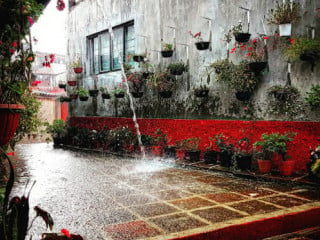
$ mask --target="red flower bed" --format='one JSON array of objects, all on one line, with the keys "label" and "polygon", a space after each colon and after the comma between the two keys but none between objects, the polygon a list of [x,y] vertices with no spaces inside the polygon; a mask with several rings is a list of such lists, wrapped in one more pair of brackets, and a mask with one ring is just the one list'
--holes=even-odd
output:
[{"label": "red flower bed", "polygon": [[[291,122],[269,121],[240,121],[218,120],[190,120],[168,119],[138,119],[140,130],[142,134],[153,134],[158,128],[168,135],[168,144],[175,145],[176,140],[180,140],[193,137],[202,137],[200,148],[202,152],[209,141],[209,137],[213,137],[217,134],[222,133],[228,137],[232,137],[233,143],[244,137],[248,137],[251,144],[258,140],[263,133],[283,132],[296,132],[297,134],[293,142],[289,145],[288,152],[296,162],[295,170],[306,170],[306,164],[309,160],[310,152],[309,147],[315,148],[320,142],[320,122]],[[73,117],[69,119],[69,124],[74,127],[87,128],[91,130],[101,130],[105,127],[112,129],[121,126],[127,126],[134,130],[134,125],[132,119],[128,118],[89,117]]]}]

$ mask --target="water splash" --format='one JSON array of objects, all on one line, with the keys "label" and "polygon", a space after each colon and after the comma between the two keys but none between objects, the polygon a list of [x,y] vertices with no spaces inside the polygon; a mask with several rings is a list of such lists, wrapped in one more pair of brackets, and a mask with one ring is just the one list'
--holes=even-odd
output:
[{"label": "water splash", "polygon": [[[126,92],[129,97],[130,103],[130,107],[133,113],[133,120],[137,135],[140,148],[142,154],[142,158],[144,159],[146,154],[141,138],[141,134],[138,122],[137,121],[135,109],[133,102],[133,98],[129,90],[129,86],[127,77],[124,70],[123,61],[123,57],[121,53],[118,48],[117,44],[114,44],[115,50],[119,57],[119,62],[121,66],[121,70],[122,76],[125,81],[124,80],[126,87]],[[101,0],[97,0],[97,3],[102,12],[104,20],[106,21],[110,35],[112,41],[114,39],[114,35],[111,23],[107,16],[101,3]]]}]

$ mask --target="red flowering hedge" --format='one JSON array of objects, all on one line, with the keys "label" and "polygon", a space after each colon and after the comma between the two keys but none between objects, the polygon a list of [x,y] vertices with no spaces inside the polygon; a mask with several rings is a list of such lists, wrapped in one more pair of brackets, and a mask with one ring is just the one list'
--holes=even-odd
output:
[{"label": "red flowering hedge", "polygon": [[[153,134],[158,128],[167,134],[169,144],[175,145],[176,140],[180,140],[193,137],[201,137],[201,150],[204,150],[205,145],[209,143],[209,137],[213,137],[217,134],[222,133],[226,136],[231,137],[234,143],[243,137],[248,137],[251,144],[259,139],[263,133],[283,132],[296,132],[297,136],[289,147],[288,152],[296,162],[296,170],[305,170],[306,164],[309,160],[310,153],[309,148],[317,146],[320,142],[320,122],[291,122],[269,121],[245,121],[223,120],[190,120],[168,119],[138,119],[140,130],[142,134]],[[69,121],[69,125],[74,127],[87,128],[91,130],[101,130],[105,127],[111,129],[121,126],[127,126],[134,130],[134,125],[132,119],[128,118],[89,117],[71,117]]]}]

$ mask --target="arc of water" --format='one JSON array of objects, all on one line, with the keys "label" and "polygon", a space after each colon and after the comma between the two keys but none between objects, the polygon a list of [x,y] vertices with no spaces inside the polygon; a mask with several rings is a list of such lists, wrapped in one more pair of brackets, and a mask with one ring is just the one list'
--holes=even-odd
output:
[{"label": "arc of water", "polygon": [[[141,134],[138,122],[137,121],[135,109],[133,101],[133,98],[129,90],[129,87],[128,80],[125,73],[123,63],[123,59],[122,55],[119,50],[117,44],[114,45],[114,46],[117,53],[119,57],[119,62],[121,67],[122,77],[125,79],[126,91],[129,97],[130,103],[130,107],[133,113],[133,120],[134,124],[137,134],[137,136],[143,159],[145,158],[145,149],[142,142],[141,138]],[[97,0],[97,3],[99,7],[102,11],[103,17],[105,20],[107,24],[111,39],[112,40],[114,39],[114,35],[111,23],[109,19],[108,19],[104,10],[104,8],[101,3],[101,0]]]}]

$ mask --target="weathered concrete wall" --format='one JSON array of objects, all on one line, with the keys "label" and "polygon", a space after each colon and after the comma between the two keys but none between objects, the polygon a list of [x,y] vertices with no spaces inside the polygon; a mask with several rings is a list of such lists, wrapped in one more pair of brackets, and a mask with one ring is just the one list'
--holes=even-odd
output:
[{"label": "weathered concrete wall", "polygon": [[[186,47],[182,45],[177,45],[174,57],[169,59],[161,58],[156,51],[161,51],[161,38],[166,42],[173,42],[173,30],[167,26],[174,26],[176,30],[176,43],[189,44],[190,80],[191,88],[198,85],[207,83],[206,72],[206,67],[217,60],[226,58],[227,52],[227,44],[223,39],[226,32],[240,20],[245,24],[247,23],[247,15],[240,7],[250,8],[250,26],[251,40],[260,35],[258,34],[274,35],[278,27],[267,24],[266,20],[269,16],[269,11],[276,6],[276,0],[261,1],[256,0],[118,0],[84,0],[69,12],[68,29],[69,36],[68,45],[68,54],[70,62],[77,56],[81,56],[86,68],[83,77],[83,82],[90,86],[95,76],[91,75],[90,65],[87,58],[86,37],[108,28],[108,20],[112,27],[134,19],[136,53],[142,52],[147,48],[149,61],[155,65],[167,66],[171,62],[178,60],[187,61],[187,54]],[[139,100],[135,100],[139,117],[191,117],[214,118],[218,117],[274,119],[289,120],[286,114],[274,116],[267,113],[268,99],[266,90],[273,85],[286,83],[287,65],[280,48],[269,52],[269,71],[263,75],[259,88],[255,92],[251,102],[245,103],[238,101],[234,96],[234,92],[226,86],[215,81],[215,75],[211,73],[209,86],[210,90],[210,99],[202,100],[191,97],[192,91],[187,89],[188,78],[186,74],[178,82],[178,88],[173,97],[168,100],[159,99],[149,88],[147,96]],[[320,70],[317,64],[313,73],[307,64],[299,61],[293,64],[291,78],[292,84],[300,90],[302,102],[311,85],[319,82]],[[316,37],[320,37],[320,20],[315,9],[320,6],[317,0],[299,0],[302,6],[302,18],[300,22],[293,25],[293,36],[306,35],[307,31],[306,25],[316,26]],[[131,116],[127,97],[117,103],[118,112],[115,109],[115,100],[102,102],[102,98],[98,96],[98,116],[115,116],[116,112],[121,116]],[[198,51],[194,45],[194,41],[189,34],[189,29],[194,33],[201,31],[204,39],[208,39],[210,31],[212,31],[212,51]],[[70,104],[71,115],[81,116],[93,114],[93,102],[90,98],[88,102],[74,102]],[[100,84],[111,88],[122,81],[120,71],[98,75]],[[320,120],[320,112],[310,112],[307,105],[302,105],[300,110],[296,111],[299,112],[290,118],[298,120]],[[235,63],[240,62],[241,58],[231,54],[230,59]],[[209,30],[208,21],[201,17],[211,18],[213,22]],[[144,35],[149,37],[145,41],[136,35]],[[230,49],[234,43],[234,38],[230,44]]]}]

